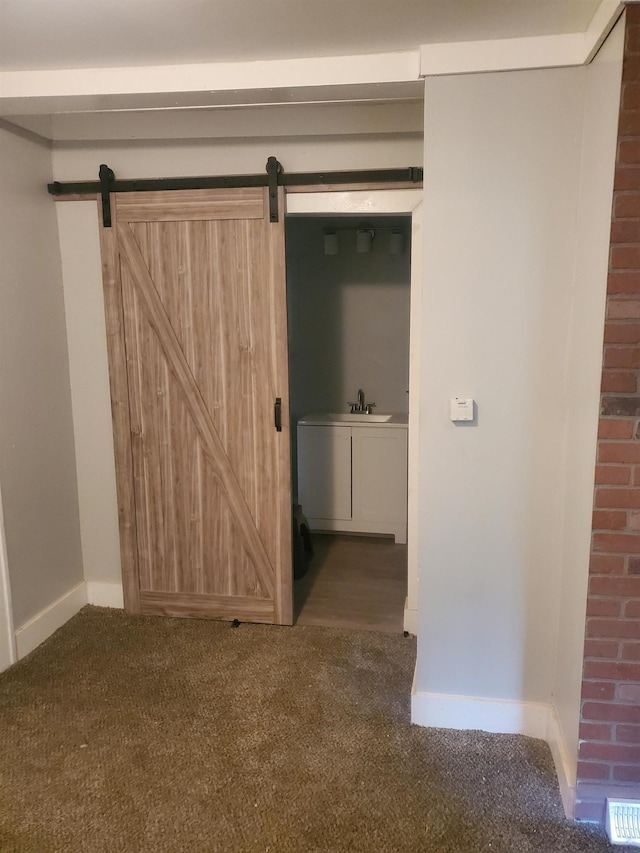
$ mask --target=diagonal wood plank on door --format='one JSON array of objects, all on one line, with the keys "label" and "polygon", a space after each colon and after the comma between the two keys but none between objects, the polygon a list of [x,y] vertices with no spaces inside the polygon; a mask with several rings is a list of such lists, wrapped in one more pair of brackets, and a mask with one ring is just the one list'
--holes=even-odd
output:
[{"label": "diagonal wood plank on door", "polygon": [[[120,522],[123,583],[126,609],[133,613],[245,620],[292,624],[291,502],[284,235],[284,222],[270,223],[268,189],[219,190],[117,194],[111,197],[114,227],[102,236],[104,285]],[[282,399],[282,432],[274,429],[274,399]]]},{"label": "diagonal wood plank on door", "polygon": [[177,384],[183,406],[188,411],[202,448],[202,453],[214,473],[231,511],[234,521],[242,530],[245,546],[259,580],[260,586],[269,598],[275,595],[273,568],[242,489],[187,360],[155,287],[154,282],[129,225],[119,222],[118,227],[118,239],[121,256],[129,267],[146,319],[154,331],[168,368]]}]

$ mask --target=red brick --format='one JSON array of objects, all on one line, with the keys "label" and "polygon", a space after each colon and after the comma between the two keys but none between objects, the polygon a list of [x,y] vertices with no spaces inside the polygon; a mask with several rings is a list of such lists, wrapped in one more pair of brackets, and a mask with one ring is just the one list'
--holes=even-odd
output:
[{"label": "red brick", "polygon": [[601,384],[601,390],[605,392],[624,393],[633,393],[637,390],[638,378],[637,373],[626,371],[627,372],[619,371],[603,370]]},{"label": "red brick", "polygon": [[631,468],[627,466],[613,465],[597,465],[595,472],[595,484],[620,485],[629,485],[631,477]]},{"label": "red brick", "polygon": [[601,418],[599,422],[598,431],[598,438],[607,439],[632,439],[634,428],[634,420],[629,418],[624,419],[608,418]]},{"label": "red brick", "polygon": [[[624,683],[618,685],[617,692],[617,699],[622,702],[631,702],[637,705],[640,705],[640,683]],[[640,760],[640,748],[638,751],[638,760]]]},{"label": "red brick", "polygon": [[598,461],[602,463],[610,462],[633,463],[640,463],[640,442],[629,441],[610,442],[601,441],[598,446]]},{"label": "red brick", "polygon": [[608,598],[600,598],[590,597],[587,602],[587,615],[597,617],[612,617],[621,615],[621,602],[617,600]]},{"label": "red brick", "polygon": [[640,747],[630,746],[616,743],[600,744],[602,743],[581,742],[579,749],[579,758],[583,760],[592,760],[612,762],[629,762],[640,761]]},{"label": "red brick", "polygon": [[[640,270],[640,246],[612,246],[610,256],[610,270]],[[637,171],[636,179],[640,177],[640,169],[634,171],[634,175]],[[635,190],[640,189],[640,182],[632,188]],[[629,187],[615,187],[618,189],[625,189]]]},{"label": "red brick", "polygon": [[609,779],[611,770],[609,765],[590,761],[578,761],[578,776],[583,779],[595,779],[602,780]]},{"label": "red brick", "polygon": [[613,639],[617,638],[631,640],[640,640],[640,625],[638,622],[631,620],[626,621],[617,619],[589,618],[587,621],[586,632],[586,636],[591,638],[606,639]]},{"label": "red brick", "polygon": [[630,218],[635,219],[640,218],[640,196],[636,193],[614,193],[614,204],[613,215],[616,220]]},{"label": "red brick", "polygon": [[612,700],[615,695],[615,685],[610,682],[592,681],[584,680],[582,684],[582,699],[607,700]]},{"label": "red brick", "polygon": [[[634,272],[623,272],[617,271],[609,273],[607,277],[607,293],[640,293],[640,273]],[[622,235],[622,228],[619,226],[627,225],[627,233],[630,229],[629,226],[632,220],[628,219],[621,219],[615,230],[618,235]],[[637,226],[639,232],[640,230],[640,221]],[[640,237],[637,241],[640,242]],[[614,229],[612,228],[612,234]]]},{"label": "red brick", "polygon": [[607,553],[615,552],[620,553],[640,553],[640,535],[628,533],[610,533],[598,532],[593,534],[592,541],[593,550],[598,552]]},{"label": "red brick", "polygon": [[[624,54],[627,55],[640,52],[640,28],[633,26],[626,26]],[[628,90],[635,92],[637,87],[627,84],[624,88],[625,101]]]},{"label": "red brick", "polygon": [[632,782],[640,782],[640,764],[636,765],[622,765],[614,766],[613,771],[613,777],[615,781]]},{"label": "red brick", "polygon": [[627,576],[611,576],[607,577],[590,577],[589,586],[590,595],[595,596],[604,596],[633,597],[640,596],[640,576],[631,577]]},{"label": "red brick", "polygon": [[619,120],[619,136],[640,136],[640,111],[636,110],[621,110]]},{"label": "red brick", "polygon": [[[640,190],[640,169],[633,165],[629,166],[622,164],[616,167],[614,178],[614,189],[617,191],[636,191]],[[640,130],[640,110],[638,113],[638,127]],[[634,110],[634,116],[636,115]]]},{"label": "red brick", "polygon": [[624,609],[624,614],[625,618],[640,618],[640,600],[636,600],[627,602]]},{"label": "red brick", "polygon": [[[612,224],[610,238],[611,244],[631,244],[640,242],[640,219],[622,219],[618,220],[614,220]],[[632,292],[640,290],[640,277],[637,273],[629,274],[622,274],[614,273],[609,276],[607,290],[610,293],[621,292]],[[621,281],[614,281],[620,276]]]},{"label": "red brick", "polygon": [[640,744],[640,725],[618,725],[615,730],[616,736],[616,741],[620,742],[636,744]]},{"label": "red brick", "polygon": [[622,660],[633,661],[640,661],[640,643],[624,643],[622,647],[621,654]]},{"label": "red brick", "polygon": [[595,506],[601,508],[631,508],[635,509],[640,508],[640,489],[634,488],[608,488],[598,487],[595,492]]},{"label": "red brick", "polygon": [[610,723],[592,723],[581,721],[579,725],[579,738],[583,740],[608,742],[612,740],[613,728]]},{"label": "red brick", "polygon": [[620,574],[624,572],[624,557],[619,555],[613,555],[591,554],[590,559],[589,570],[590,574]]},{"label": "red brick", "polygon": [[[624,139],[619,142],[618,149],[617,162],[622,165],[640,165],[640,141]],[[640,87],[636,86],[632,87],[627,86],[624,96],[627,103],[624,105],[626,109],[640,109]]]},{"label": "red brick", "polygon": [[605,703],[588,701],[583,703],[582,715],[585,720],[602,721],[637,724],[640,723],[640,707],[629,705],[618,705],[610,703]]},{"label": "red brick", "polygon": [[627,525],[627,516],[625,512],[619,511],[607,511],[599,510],[592,513],[592,528],[595,530],[619,530],[624,529]]},{"label": "red brick", "polygon": [[607,300],[607,307],[606,311],[608,319],[640,319],[640,300],[617,298],[619,299],[611,298]]},{"label": "red brick", "polygon": [[636,680],[640,679],[640,663],[632,663],[607,660],[609,661],[585,661],[583,675],[587,679],[626,680]]},{"label": "red brick", "polygon": [[640,367],[640,347],[626,346],[617,346],[607,345],[604,350],[604,369],[631,368],[636,369]]},{"label": "red brick", "polygon": [[619,649],[619,643],[614,640],[604,640],[586,639],[584,646],[584,654],[585,658],[600,658],[611,659],[617,657]]},{"label": "red brick", "polygon": [[[637,82],[640,72],[640,59],[632,54],[625,53],[623,61],[623,71],[622,78],[624,83],[631,82]],[[627,7],[629,11],[633,10],[635,4]]]},{"label": "red brick", "polygon": [[[605,343],[640,343],[640,324],[610,321],[606,323],[605,327],[604,338]],[[609,277],[616,277],[620,276],[624,277],[638,274],[620,273],[614,273]]]},{"label": "red brick", "polygon": [[633,575],[640,575],[640,558],[632,557],[628,557],[628,574]]}]

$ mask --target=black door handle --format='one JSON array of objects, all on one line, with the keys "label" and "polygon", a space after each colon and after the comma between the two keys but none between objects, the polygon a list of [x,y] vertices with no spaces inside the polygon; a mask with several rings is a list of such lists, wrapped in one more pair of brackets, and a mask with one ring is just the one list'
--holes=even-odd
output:
[{"label": "black door handle", "polygon": [[274,411],[274,419],[275,427],[276,431],[281,432],[282,430],[282,402],[280,397],[275,398]]}]

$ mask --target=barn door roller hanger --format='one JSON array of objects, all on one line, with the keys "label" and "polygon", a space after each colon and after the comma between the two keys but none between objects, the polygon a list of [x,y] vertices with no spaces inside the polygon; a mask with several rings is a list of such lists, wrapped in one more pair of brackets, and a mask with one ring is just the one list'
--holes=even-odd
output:
[{"label": "barn door roller hanger", "polygon": [[100,164],[98,181],[75,182],[53,182],[47,185],[49,193],[55,196],[66,195],[100,195],[104,227],[111,227],[111,216],[110,197],[112,193],[178,190],[253,187],[268,187],[270,222],[279,222],[278,187],[319,187],[330,185],[402,183],[421,184],[423,179],[423,169],[419,167],[388,169],[299,173],[286,174],[276,157],[270,156],[267,161],[265,173],[254,175],[215,176],[121,180],[116,178],[113,170],[106,164]]}]

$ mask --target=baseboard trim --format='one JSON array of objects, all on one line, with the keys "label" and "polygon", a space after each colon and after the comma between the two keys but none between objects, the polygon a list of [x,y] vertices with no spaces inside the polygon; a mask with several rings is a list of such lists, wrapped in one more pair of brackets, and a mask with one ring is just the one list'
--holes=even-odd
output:
[{"label": "baseboard trim", "polygon": [[429,693],[413,691],[412,695],[411,708],[411,723],[423,726],[467,730],[479,730],[496,733],[521,734],[546,740],[550,708],[548,704]]},{"label": "baseboard trim", "polygon": [[550,747],[556,770],[564,810],[567,818],[573,821],[575,813],[576,791],[576,767],[571,765],[564,735],[556,707],[551,705],[549,711],[547,732],[546,739]]},{"label": "baseboard trim", "polygon": [[417,636],[418,630],[418,615],[417,610],[409,608],[408,603],[408,598],[405,601],[403,626],[405,632]]},{"label": "baseboard trim", "polygon": [[87,602],[87,593],[86,584],[84,580],[34,616],[15,631],[17,655],[18,660],[24,657],[36,648],[77,613]]},{"label": "baseboard trim", "polygon": [[123,587],[121,583],[114,583],[87,581],[87,602],[93,605],[111,608],[120,609],[124,609],[123,591]]}]

